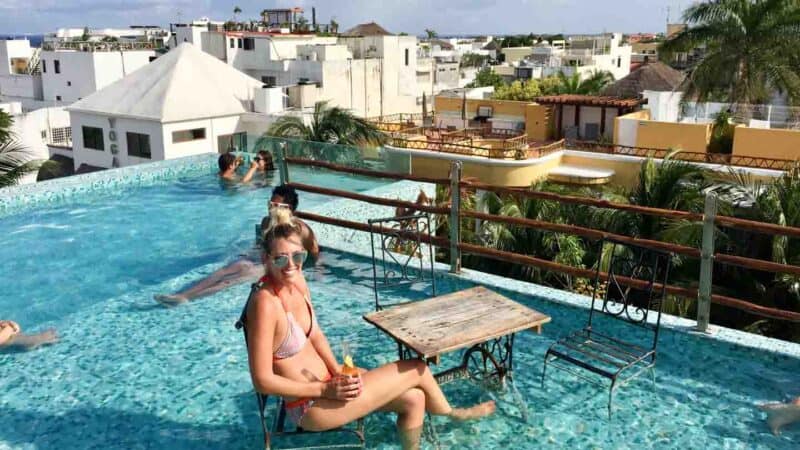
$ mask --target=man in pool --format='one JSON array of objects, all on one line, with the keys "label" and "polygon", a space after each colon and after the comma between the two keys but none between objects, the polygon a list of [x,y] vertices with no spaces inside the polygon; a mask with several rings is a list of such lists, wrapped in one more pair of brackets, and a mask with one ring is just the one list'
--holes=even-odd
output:
[{"label": "man in pool", "polygon": [[26,350],[32,350],[40,346],[54,343],[58,341],[56,330],[50,329],[40,333],[30,335],[22,333],[20,327],[16,322],[5,320],[0,320],[0,349]]},{"label": "man in pool", "polygon": [[266,162],[262,163],[259,157],[254,158],[245,174],[240,180],[236,172],[239,167],[243,162],[243,158],[229,152],[219,156],[218,161],[219,170],[218,174],[220,179],[231,182],[249,183],[258,170],[265,172],[266,170]]},{"label": "man in pool", "polygon": [[782,427],[796,422],[800,422],[800,397],[796,397],[792,402],[786,403],[770,403],[759,405],[759,408],[767,413],[767,423],[774,435],[779,435]]},{"label": "man in pool", "polygon": [[[175,306],[202,297],[210,295],[234,285],[249,281],[256,281],[263,273],[264,269],[260,254],[260,250],[256,247],[260,244],[261,236],[257,236],[257,245],[246,254],[241,255],[238,259],[218,270],[189,288],[171,295],[159,294],[154,296],[155,300],[165,306]],[[269,212],[277,208],[287,208],[291,213],[295,211],[299,203],[297,193],[293,188],[285,186],[276,186],[273,191],[269,204]],[[302,238],[304,247],[314,261],[318,261],[320,250],[313,231],[305,222],[295,219],[302,231]],[[262,219],[262,230],[267,230],[270,220],[270,214]]]}]

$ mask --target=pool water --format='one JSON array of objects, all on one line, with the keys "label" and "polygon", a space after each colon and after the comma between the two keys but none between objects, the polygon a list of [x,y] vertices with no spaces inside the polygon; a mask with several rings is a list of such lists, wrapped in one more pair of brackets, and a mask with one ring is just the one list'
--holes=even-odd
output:
[{"label": "pool water", "polygon": [[[62,338],[59,344],[27,353],[0,353],[0,448],[177,448],[258,448],[262,440],[242,336],[233,326],[250,288],[243,284],[174,309],[163,309],[152,300],[153,294],[175,291],[230,261],[252,244],[253,226],[263,214],[268,188],[223,189],[212,175],[181,178],[166,185],[123,189],[113,194],[95,195],[2,218],[0,222],[0,316],[16,320],[30,332],[55,326]],[[780,354],[757,351],[669,330],[661,331],[656,390],[647,376],[616,391],[614,417],[609,421],[606,411],[607,391],[557,371],[549,371],[544,390],[539,385],[543,353],[553,340],[585,323],[586,311],[559,305],[538,296],[504,292],[516,300],[552,316],[542,335],[521,332],[515,341],[515,386],[527,405],[529,420],[523,421],[512,390],[488,391],[468,382],[453,382],[444,389],[455,405],[491,398],[498,400],[499,413],[484,421],[454,424],[438,417],[435,421],[441,448],[797,448],[800,443],[800,426],[788,427],[779,438],[771,435],[756,404],[800,395],[800,361]],[[335,349],[345,339],[355,344],[357,364],[372,367],[395,359],[395,345],[360,318],[374,306],[370,261],[351,254],[326,251],[323,266],[305,269],[320,323]],[[385,184],[377,181],[293,168],[293,180],[360,191]],[[368,448],[397,448],[391,415],[375,414],[366,419]],[[466,288],[470,283],[442,275],[437,286],[440,293]],[[311,209],[328,201],[324,197],[302,194],[301,209]],[[420,299],[430,294],[426,286],[416,286],[402,297]],[[610,321],[611,331],[623,336],[627,329]]]}]

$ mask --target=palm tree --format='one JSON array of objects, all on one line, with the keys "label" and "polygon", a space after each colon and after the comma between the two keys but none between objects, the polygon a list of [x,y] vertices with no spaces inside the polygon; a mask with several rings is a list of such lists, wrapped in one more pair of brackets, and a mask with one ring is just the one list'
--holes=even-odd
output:
[{"label": "palm tree", "polygon": [[424,30],[429,40],[438,37],[438,33],[435,30],[431,29],[426,29]]},{"label": "palm tree", "polygon": [[277,120],[255,144],[255,150],[274,148],[277,143],[273,137],[289,138],[287,151],[289,155],[361,167],[366,165],[363,155],[357,147],[383,144],[387,137],[370,122],[338,107],[329,107],[327,102],[316,102],[310,125],[306,125],[303,118],[294,116],[284,116]]},{"label": "palm tree", "polygon": [[610,72],[604,71],[595,71],[587,79],[581,79],[580,73],[576,71],[571,76],[567,76],[564,72],[559,72],[557,76],[559,83],[556,91],[560,94],[598,95],[605,87],[614,82],[614,77]]},{"label": "palm tree", "polygon": [[16,185],[23,176],[36,170],[40,164],[36,161],[33,161],[29,151],[16,140],[14,134],[10,129],[13,124],[13,118],[4,111],[0,110],[0,188],[9,186]]},{"label": "palm tree", "polygon": [[[696,212],[703,212],[705,198],[703,191],[711,185],[704,171],[697,166],[673,158],[674,153],[665,157],[658,166],[653,159],[649,158],[642,163],[637,185],[628,195],[629,203],[640,206]],[[662,238],[669,241],[691,244],[699,244],[702,227],[699,223],[681,221],[670,221],[660,217],[640,214],[619,210],[614,213],[613,228],[621,234],[650,239]]]},{"label": "palm tree", "polygon": [[707,101],[721,93],[728,102],[735,104],[762,103],[769,100],[775,90],[785,92],[793,102],[800,100],[800,59],[796,54],[800,44],[800,3],[794,0],[715,0],[693,5],[684,12],[684,20],[691,26],[675,35],[660,46],[659,55],[666,60],[670,55],[703,47],[703,55],[690,69],[689,82],[683,98],[697,97],[697,101]]},{"label": "palm tree", "polygon": [[301,117],[293,116],[284,116],[277,120],[265,134],[270,136],[283,137],[334,144],[350,145],[381,144],[385,142],[386,136],[367,120],[356,116],[344,109],[337,107],[329,107],[327,101],[316,102],[310,124],[306,125]]},{"label": "palm tree", "polygon": [[242,11],[240,7],[239,6],[235,6],[233,10],[234,17],[234,21],[238,22],[238,16]]}]

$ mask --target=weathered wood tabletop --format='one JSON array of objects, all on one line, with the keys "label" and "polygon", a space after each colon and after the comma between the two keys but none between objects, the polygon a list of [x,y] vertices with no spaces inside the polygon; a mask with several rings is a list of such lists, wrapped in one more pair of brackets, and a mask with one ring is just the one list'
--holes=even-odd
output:
[{"label": "weathered wood tabletop", "polygon": [[480,286],[445,295],[402,305],[364,315],[364,319],[413,350],[426,359],[523,330],[530,329],[540,330],[542,325],[551,321],[550,317],[520,304],[484,287]]}]

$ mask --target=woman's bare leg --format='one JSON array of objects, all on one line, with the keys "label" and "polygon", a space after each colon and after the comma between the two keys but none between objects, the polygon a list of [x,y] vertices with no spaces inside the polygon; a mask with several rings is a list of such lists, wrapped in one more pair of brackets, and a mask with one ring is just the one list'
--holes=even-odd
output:
[{"label": "woman's bare leg", "polygon": [[317,431],[335,428],[364,416],[386,406],[412,388],[417,388],[424,393],[426,411],[435,415],[445,415],[458,419],[471,419],[491,414],[494,410],[494,402],[487,402],[468,409],[454,409],[450,405],[432,374],[425,363],[419,360],[404,360],[385,365],[362,375],[364,389],[360,396],[348,402],[326,399],[318,399],[305,417],[302,424],[304,428]]},{"label": "woman's bare leg", "polygon": [[52,344],[58,342],[58,337],[54,329],[49,329],[39,334],[28,335],[21,333],[14,336],[5,344],[6,347],[11,348],[20,348],[26,350],[31,350],[43,345]]},{"label": "woman's bare leg", "polygon": [[238,260],[233,263],[226,266],[216,271],[207,277],[195,284],[190,288],[175,294],[167,295],[160,294],[153,297],[155,300],[167,306],[172,306],[192,300],[199,297],[207,296],[250,279],[255,279],[262,274],[264,270],[262,265],[254,263],[248,260]]},{"label": "woman's bare leg", "polygon": [[416,388],[412,388],[405,392],[382,408],[381,411],[392,412],[397,413],[397,428],[403,450],[419,450],[425,414],[426,397],[423,390]]}]

